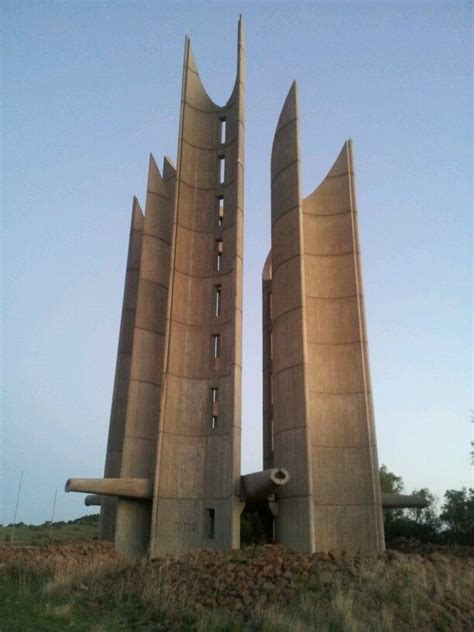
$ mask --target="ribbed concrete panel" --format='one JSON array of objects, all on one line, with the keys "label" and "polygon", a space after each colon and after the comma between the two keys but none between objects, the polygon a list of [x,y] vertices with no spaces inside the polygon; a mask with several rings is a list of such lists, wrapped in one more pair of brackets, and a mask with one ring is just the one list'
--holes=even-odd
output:
[{"label": "ribbed concrete panel", "polygon": [[[306,368],[305,305],[302,229],[303,220],[300,199],[299,121],[296,85],[292,84],[279,119],[272,148],[271,171],[272,239],[271,263],[271,318],[272,372],[274,465],[290,471],[290,482],[277,492],[278,512],[276,523],[276,536],[278,542],[299,550],[312,551],[314,547],[312,480],[310,468],[310,440],[308,422],[308,398]],[[267,278],[270,271],[267,263]]]},{"label": "ribbed concrete panel", "polygon": [[318,550],[333,548],[355,550],[381,551],[384,547],[382,514],[371,388],[370,384],[363,293],[362,289],[351,142],[347,141],[325,179],[317,189],[303,201],[307,347],[308,356],[309,420],[311,431],[315,545]]},{"label": "ribbed concrete panel", "polygon": [[277,538],[279,542],[308,551],[334,549],[382,551],[384,543],[377,458],[357,229],[351,144],[346,143],[331,170],[319,187],[301,203],[300,193],[298,110],[294,86],[289,94],[278,123],[272,153],[272,250],[264,268],[263,303],[264,463],[288,469],[291,480],[278,494]]},{"label": "ribbed concrete panel", "polygon": [[[223,108],[212,102],[201,83],[188,38],[185,47],[178,156],[176,208],[172,234],[170,288],[167,311],[162,400],[158,439],[150,555],[176,554],[199,548],[225,549],[240,546],[240,447],[241,343],[243,192],[243,78],[244,50],[242,26],[239,22],[237,78],[231,97]],[[222,137],[222,120],[225,120],[225,138]]]},{"label": "ribbed concrete panel", "polygon": [[[162,177],[152,156],[150,156],[145,217],[141,252],[136,311],[134,327],[123,444],[123,452],[120,473],[121,478],[153,479],[156,461],[156,442],[158,430],[165,339],[171,242],[171,234],[176,178],[175,169],[169,160],[165,159]],[[145,501],[119,499],[118,503],[115,542],[117,550],[130,557],[142,555],[148,550],[151,522],[151,503]]]},{"label": "ribbed concrete panel", "polygon": [[[138,285],[144,218],[137,199],[134,196],[133,203],[124,291],[115,376],[110,420],[104,476],[106,478],[115,478],[120,476],[125,419],[127,405],[134,326],[135,322]],[[99,525],[99,538],[114,541],[117,500],[111,496],[103,500]]]}]

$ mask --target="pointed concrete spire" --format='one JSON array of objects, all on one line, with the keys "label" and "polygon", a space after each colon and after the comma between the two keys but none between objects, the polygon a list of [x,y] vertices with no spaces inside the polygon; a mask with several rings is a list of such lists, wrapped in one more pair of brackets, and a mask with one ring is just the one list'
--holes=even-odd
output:
[{"label": "pointed concrete spire", "polygon": [[299,115],[297,84],[293,82],[284,103],[278,122],[273,143],[271,157],[272,205],[272,222],[287,211],[300,205],[299,128]]},{"label": "pointed concrete spire", "polygon": [[331,168],[328,173],[326,177],[335,177],[343,175],[351,172],[351,162],[350,158],[351,150],[351,140],[346,140],[336,160]]},{"label": "pointed concrete spire", "polygon": [[167,197],[167,190],[159,169],[154,158],[150,152],[149,167],[147,189],[150,192]]},{"label": "pointed concrete spire", "polygon": [[[350,187],[350,182],[349,175],[354,176],[354,172],[352,158],[352,142],[349,138],[344,144],[337,158],[325,177],[321,182],[304,200],[304,204],[316,204],[315,209],[319,206],[319,201],[321,198],[322,192],[327,190],[327,187],[335,186],[331,178],[339,178],[341,181],[340,186]],[[345,202],[342,202],[341,211],[345,206]],[[347,178],[342,178],[342,176],[347,176]],[[322,212],[326,214],[328,210]]]},{"label": "pointed concrete spire", "polygon": [[172,178],[176,177],[176,168],[174,163],[170,157],[166,156],[165,156],[163,160],[163,179],[165,182]]},{"label": "pointed concrete spire", "polygon": [[299,118],[299,101],[297,83],[298,82],[294,81],[291,86],[284,103],[278,122],[276,132],[277,132],[283,127],[290,121],[295,118]]},{"label": "pointed concrete spire", "polygon": [[240,14],[238,24],[238,38],[237,49],[238,53],[237,58],[237,77],[235,81],[242,80],[242,74],[244,69],[245,45],[245,34],[244,23],[241,15]]},{"label": "pointed concrete spire", "polygon": [[187,56],[186,63],[187,67],[193,71],[198,75],[200,75],[199,74],[195,60],[194,54],[193,52],[190,38],[187,35],[185,41],[187,44]]},{"label": "pointed concrete spire", "polygon": [[132,213],[132,230],[143,230],[144,224],[144,215],[141,208],[138,200],[136,196],[133,196]]}]

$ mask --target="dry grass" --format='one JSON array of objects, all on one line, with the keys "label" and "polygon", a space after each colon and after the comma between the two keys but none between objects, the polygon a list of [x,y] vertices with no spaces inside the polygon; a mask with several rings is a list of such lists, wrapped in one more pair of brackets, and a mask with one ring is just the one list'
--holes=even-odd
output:
[{"label": "dry grass", "polygon": [[[43,629],[93,630],[99,632],[110,630],[193,630],[205,632],[230,630],[292,631],[402,632],[444,630],[466,632],[474,629],[474,557],[432,553],[424,556],[391,552],[378,558],[345,555],[337,559],[326,555],[306,556],[286,551],[279,547],[259,547],[231,553],[199,553],[175,560],[129,563],[119,557],[106,544],[77,545],[0,550],[0,565],[4,579],[9,577],[19,597],[34,593],[41,596],[42,616],[58,625]],[[94,614],[88,627],[82,627],[78,614]]]}]

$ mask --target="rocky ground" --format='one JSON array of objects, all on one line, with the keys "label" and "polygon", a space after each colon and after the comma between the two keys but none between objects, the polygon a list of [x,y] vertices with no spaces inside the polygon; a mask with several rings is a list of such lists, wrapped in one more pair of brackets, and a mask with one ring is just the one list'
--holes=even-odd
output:
[{"label": "rocky ground", "polygon": [[180,629],[357,630],[474,630],[474,549],[466,547],[454,549],[418,545],[412,542],[397,543],[400,550],[390,550],[378,556],[325,553],[310,555],[289,551],[280,546],[266,545],[230,552],[203,551],[175,558],[129,563],[119,557],[108,544],[87,542],[35,547],[0,547],[0,573],[11,576],[17,573],[41,579],[43,593],[50,596],[59,595],[83,604],[100,619],[113,603],[119,612],[126,602],[129,606],[115,625],[121,629],[140,630]]}]

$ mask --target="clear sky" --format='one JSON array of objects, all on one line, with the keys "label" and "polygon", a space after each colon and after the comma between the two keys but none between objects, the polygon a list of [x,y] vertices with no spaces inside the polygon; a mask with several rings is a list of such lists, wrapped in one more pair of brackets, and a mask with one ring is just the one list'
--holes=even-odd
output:
[{"label": "clear sky", "polygon": [[353,139],[371,365],[380,462],[404,478],[408,490],[427,486],[441,497],[446,489],[472,484],[469,460],[472,354],[471,318],[472,314],[472,3],[366,3],[88,2],[27,2],[2,0],[2,277],[3,357],[1,522],[11,522],[20,472],[25,471],[17,520],[40,523],[49,518],[54,490],[58,489],[56,518],[69,519],[84,514],[83,495],[63,493],[64,482],[69,476],[102,477],[109,417],[133,193],[144,204],[149,151],[161,165],[163,154],[176,158],[184,35],[189,34],[204,85],[215,102],[225,104],[235,79],[237,19],[242,12],[246,27],[247,59],[242,473],[261,469],[261,270],[270,244],[270,152],[277,119],[292,80],[298,80],[301,111],[303,190],[305,197],[322,180],[348,136]]}]

